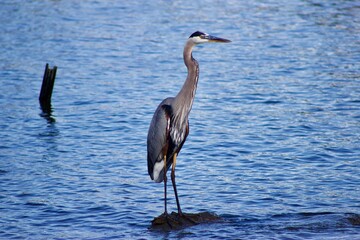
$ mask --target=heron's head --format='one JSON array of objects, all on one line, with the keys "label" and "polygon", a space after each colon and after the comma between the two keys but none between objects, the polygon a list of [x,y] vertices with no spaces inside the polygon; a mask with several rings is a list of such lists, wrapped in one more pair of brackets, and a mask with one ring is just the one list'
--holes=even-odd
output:
[{"label": "heron's head", "polygon": [[188,38],[192,40],[194,44],[198,44],[210,42],[215,42],[224,43],[231,42],[230,40],[213,36],[206,33],[200,32],[201,31],[197,31],[195,32]]}]

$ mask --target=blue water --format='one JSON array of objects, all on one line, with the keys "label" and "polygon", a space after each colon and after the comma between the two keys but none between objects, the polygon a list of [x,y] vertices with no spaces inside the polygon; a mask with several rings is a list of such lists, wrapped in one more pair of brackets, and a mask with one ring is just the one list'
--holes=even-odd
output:
[{"label": "blue water", "polygon": [[[356,1],[208,1],[75,1],[1,1],[0,9],[0,239],[7,239],[227,239],[360,239],[360,3]],[[233,40],[230,44],[212,44],[196,47],[194,57],[200,62],[200,77],[197,94],[190,117],[190,134],[178,158],[177,181],[183,211],[190,213],[209,211],[221,216],[222,220],[212,224],[203,224],[174,232],[161,232],[148,229],[152,219],[163,212],[163,185],[152,182],[147,174],[146,151],[147,130],[155,108],[163,98],[176,95],[187,75],[182,59],[182,49],[187,37],[196,29]],[[58,66],[50,117],[42,112],[38,100],[45,63]],[[169,186],[169,211],[176,211],[174,195]]]}]

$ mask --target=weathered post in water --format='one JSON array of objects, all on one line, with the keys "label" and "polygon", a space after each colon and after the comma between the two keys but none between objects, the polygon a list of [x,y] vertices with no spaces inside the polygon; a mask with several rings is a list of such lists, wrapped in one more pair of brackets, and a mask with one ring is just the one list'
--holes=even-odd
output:
[{"label": "weathered post in water", "polygon": [[54,66],[53,70],[49,68],[49,64],[47,63],[45,67],[45,68],[42,85],[40,93],[39,100],[41,105],[49,106],[51,103],[51,98],[53,90],[56,75],[57,67],[58,66]]},{"label": "weathered post in water", "polygon": [[48,62],[45,67],[45,68],[42,85],[39,98],[40,104],[44,112],[50,112],[51,110],[51,99],[55,80],[57,68],[57,66],[54,66],[52,70],[51,68],[50,70],[49,65]]}]

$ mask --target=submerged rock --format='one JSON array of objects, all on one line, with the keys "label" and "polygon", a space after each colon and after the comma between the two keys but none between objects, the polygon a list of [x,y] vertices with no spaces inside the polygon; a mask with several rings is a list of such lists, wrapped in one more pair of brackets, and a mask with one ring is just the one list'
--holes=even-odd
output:
[{"label": "submerged rock", "polygon": [[350,223],[355,226],[360,226],[360,214],[353,214],[347,218]]},{"label": "submerged rock", "polygon": [[221,219],[220,217],[214,214],[208,212],[194,213],[184,213],[180,216],[178,213],[172,212],[173,213],[167,215],[163,214],[157,217],[156,217],[152,220],[151,229],[156,229],[166,231],[176,230],[181,229],[203,223],[206,223],[216,221]]}]

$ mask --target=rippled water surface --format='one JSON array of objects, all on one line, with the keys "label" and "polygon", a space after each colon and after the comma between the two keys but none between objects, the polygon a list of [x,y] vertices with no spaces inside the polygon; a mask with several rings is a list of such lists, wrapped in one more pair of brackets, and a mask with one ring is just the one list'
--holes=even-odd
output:
[{"label": "rippled water surface", "polygon": [[[360,239],[360,5],[358,1],[188,1],[49,1],[1,1],[0,6],[0,234],[0,239],[134,239],[191,238],[287,239]],[[190,134],[178,159],[177,180],[181,203],[185,212],[209,211],[221,216],[222,220],[212,224],[203,224],[173,232],[149,231],[150,221],[163,212],[163,185],[152,182],[147,174],[146,153],[147,130],[155,108],[162,99],[176,94],[187,75],[182,58],[182,49],[187,37],[197,29],[232,40],[232,44],[210,44],[197,47],[193,55],[200,62],[200,78],[196,97],[190,117]],[[51,116],[42,113],[38,100],[45,63],[58,67],[53,97]],[[173,191],[169,188],[169,211],[176,211]]]}]

